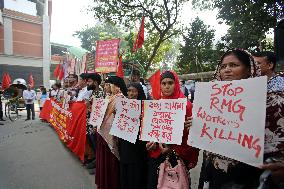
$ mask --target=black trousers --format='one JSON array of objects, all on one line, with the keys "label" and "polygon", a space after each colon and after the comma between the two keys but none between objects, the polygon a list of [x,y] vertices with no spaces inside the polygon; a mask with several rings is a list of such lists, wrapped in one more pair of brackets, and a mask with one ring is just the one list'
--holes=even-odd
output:
[{"label": "black trousers", "polygon": [[31,119],[31,116],[30,115],[32,111],[32,117],[34,120],[35,116],[34,104],[26,104],[27,115],[27,119]]}]

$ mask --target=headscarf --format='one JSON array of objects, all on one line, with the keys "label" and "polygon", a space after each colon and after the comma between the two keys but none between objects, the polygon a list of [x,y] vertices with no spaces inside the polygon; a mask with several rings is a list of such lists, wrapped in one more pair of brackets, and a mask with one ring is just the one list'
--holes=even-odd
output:
[{"label": "headscarf", "polygon": [[[188,135],[188,130],[184,128],[183,132],[182,143],[181,145],[171,145],[171,148],[174,149],[177,154],[184,160],[186,160],[187,166],[188,168],[192,168],[197,164],[198,158],[199,150],[193,147],[187,145]],[[174,71],[170,70],[171,71],[164,71],[161,75],[161,81],[166,78],[170,78],[172,79],[174,78],[175,85],[174,92],[171,96],[163,96],[160,98],[165,99],[171,99],[186,98],[180,88],[179,80],[177,75]],[[190,101],[187,101],[186,112],[186,117],[188,117],[192,116],[192,105]],[[149,152],[150,157],[156,158],[160,156],[161,152],[159,148],[156,148],[158,149]]]},{"label": "headscarf", "polygon": [[121,91],[124,96],[127,96],[127,88],[125,83],[123,79],[117,76],[112,76],[108,78],[108,82],[115,85],[115,86],[119,87]]},{"label": "headscarf", "polygon": [[130,83],[127,88],[132,87],[136,88],[138,92],[138,95],[137,100],[146,100],[146,96],[143,89],[142,85],[139,83],[133,82],[135,83]]},{"label": "headscarf", "polygon": [[163,96],[163,93],[161,97],[163,99],[171,99],[186,98],[184,94],[183,93],[180,88],[179,79],[177,75],[174,71],[170,70],[171,71],[164,71],[161,75],[161,81],[160,79],[161,83],[163,79],[167,78],[174,79],[175,84],[174,93],[170,96]]},{"label": "headscarf", "polygon": [[[221,60],[218,64],[215,72],[213,78],[213,80],[221,81],[220,71],[221,67],[222,61],[226,56],[230,55],[234,55],[234,52],[241,52],[245,53],[248,57],[250,62],[250,78],[257,77],[261,75],[260,68],[256,64],[253,57],[252,56],[248,51],[240,49],[232,49],[234,50],[229,50],[222,55]],[[244,64],[246,63],[241,62]]]}]

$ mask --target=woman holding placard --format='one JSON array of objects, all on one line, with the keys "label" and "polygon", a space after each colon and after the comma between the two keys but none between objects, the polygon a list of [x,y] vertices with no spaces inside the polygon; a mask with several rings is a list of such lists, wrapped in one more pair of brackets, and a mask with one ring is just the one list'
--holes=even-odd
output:
[{"label": "woman holding placard", "polygon": [[[125,140],[121,139],[119,141],[120,169],[120,179],[121,189],[145,189],[146,185],[146,168],[147,152],[145,146],[145,142],[141,141],[142,140],[137,139],[135,145]],[[132,83],[128,85],[128,99],[146,100],[146,98],[142,85],[139,83]]]},{"label": "woman holding placard", "polygon": [[120,98],[124,98],[127,94],[127,89],[124,81],[122,78],[115,76],[111,76],[108,80],[111,86],[112,95],[109,99],[109,103],[106,111],[104,119],[101,126],[98,130],[97,138],[96,161],[96,183],[99,189],[120,189],[119,174],[119,162],[118,143],[118,139],[115,137],[109,134],[114,118],[115,109],[115,105],[116,99]]},{"label": "woman holding placard", "polygon": [[[199,189],[213,189],[232,188],[253,189],[258,187],[259,183],[259,177],[262,172],[259,168],[254,167],[223,156],[207,152],[204,152],[204,160],[200,177],[200,184]],[[215,79],[219,81],[230,81],[234,80],[247,79],[253,77],[260,76],[260,70],[256,65],[251,55],[247,52],[239,49],[234,49],[226,52],[221,58],[220,64],[218,66],[215,75]]]},{"label": "woman holding placard", "polygon": [[[195,167],[198,159],[198,149],[194,148],[187,145],[188,130],[184,128],[182,143],[181,145],[170,145],[160,144],[153,142],[147,142],[146,147],[149,152],[148,166],[147,185],[147,189],[156,189],[158,184],[158,178],[157,171],[160,165],[165,159],[167,155],[174,151],[177,156],[184,161],[184,163],[188,169]],[[162,99],[171,99],[186,98],[180,89],[179,79],[176,73],[172,71],[166,71],[161,74],[160,84],[161,82],[161,91]],[[185,126],[188,127],[190,123],[189,120],[192,114],[192,105],[188,100],[186,110],[186,119]]]}]

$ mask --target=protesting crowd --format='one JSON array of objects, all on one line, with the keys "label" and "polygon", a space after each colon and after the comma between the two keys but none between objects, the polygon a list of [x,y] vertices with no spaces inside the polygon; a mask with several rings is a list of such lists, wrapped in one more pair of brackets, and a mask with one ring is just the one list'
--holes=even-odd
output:
[{"label": "protesting crowd", "polygon": [[[81,103],[86,107],[84,124],[86,137],[84,153],[84,157],[80,158],[84,163],[90,174],[95,174],[95,179],[98,189],[137,189],[174,188],[181,189],[190,188],[191,181],[189,171],[197,165],[199,152],[198,148],[188,145],[190,129],[194,129],[192,110],[195,103],[194,99],[186,99],[186,104],[181,144],[169,144],[152,141],[144,141],[137,137],[133,143],[110,134],[115,118],[118,113],[117,104],[121,99],[133,99],[145,102],[152,99],[158,100],[185,99],[189,92],[182,87],[183,81],[179,80],[178,75],[172,70],[162,72],[159,76],[160,91],[158,97],[154,96],[154,91],[157,86],[152,86],[152,90],[148,90],[146,86],[140,80],[140,74],[138,70],[133,70],[129,80],[126,85],[125,79],[117,76],[110,76],[103,78],[99,73],[83,73],[79,75],[70,75],[63,81],[63,87],[58,83],[54,84],[48,95],[44,88],[40,100],[48,99],[62,105],[67,110],[75,103]],[[252,55],[245,50],[235,49],[226,52],[221,58],[214,75],[213,82],[242,80],[261,76],[267,76],[267,86],[264,151],[263,165],[254,166],[208,151],[204,151],[198,189],[215,189],[238,188],[246,189],[261,188],[284,188],[284,119],[283,115],[284,109],[284,75],[274,73],[276,58],[273,52],[261,52]],[[95,108],[102,108],[92,104],[99,99],[107,99],[106,109],[100,126],[92,124],[91,115]],[[142,125],[145,120],[143,111],[140,120],[135,124]],[[143,129],[138,130],[138,136],[142,135]],[[40,117],[44,120],[43,111]],[[124,115],[131,117],[131,113]],[[41,106],[44,112],[45,105]],[[249,97],[252,101],[254,96]],[[27,118],[30,119],[30,113]]]}]

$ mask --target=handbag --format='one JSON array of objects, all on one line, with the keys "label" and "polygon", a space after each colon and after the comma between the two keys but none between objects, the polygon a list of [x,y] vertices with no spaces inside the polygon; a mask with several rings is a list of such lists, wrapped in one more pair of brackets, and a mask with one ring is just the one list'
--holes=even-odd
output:
[{"label": "handbag", "polygon": [[[188,189],[190,188],[189,175],[185,165],[183,161],[175,155],[173,156],[177,157],[173,160],[171,156],[167,156],[164,162],[160,164],[158,174],[158,182],[157,189]],[[173,163],[173,161],[176,161],[176,163]]]}]

